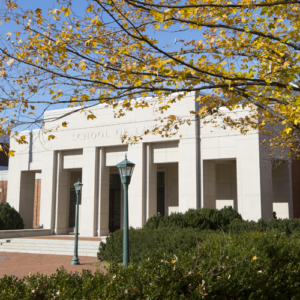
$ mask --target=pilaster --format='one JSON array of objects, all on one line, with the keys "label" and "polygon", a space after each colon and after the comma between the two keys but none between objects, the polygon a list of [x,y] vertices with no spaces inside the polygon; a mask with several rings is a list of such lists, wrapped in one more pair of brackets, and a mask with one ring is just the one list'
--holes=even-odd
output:
[{"label": "pilaster", "polygon": [[145,198],[146,202],[145,209],[145,214],[143,222],[143,226],[146,223],[149,218],[157,214],[157,164],[153,164],[152,151],[152,145],[150,144],[146,144],[145,147]]},{"label": "pilaster", "polygon": [[145,171],[144,144],[141,143],[128,147],[128,160],[134,163],[135,166],[129,187],[128,193],[129,197],[128,201],[129,219],[129,225],[136,228],[140,228],[143,226],[145,206],[145,195],[144,191],[145,181]]},{"label": "pilaster", "polygon": [[195,136],[194,138],[181,139],[179,143],[178,156],[179,191],[179,212],[185,213],[184,212],[191,208],[195,209],[200,207],[200,189],[199,172],[200,164],[198,156],[198,140]]},{"label": "pilaster", "polygon": [[105,166],[105,148],[100,148],[98,152],[98,163],[99,161],[98,176],[99,180],[98,181],[97,207],[97,236],[107,236],[109,233],[109,184],[110,168]]},{"label": "pilaster", "polygon": [[55,205],[55,233],[59,235],[69,234],[69,228],[68,224],[69,218],[69,205],[70,193],[69,174],[70,176],[69,170],[63,170],[63,155],[61,150],[56,153],[56,189],[55,200],[56,198]]},{"label": "pilaster", "polygon": [[51,229],[52,235],[54,230],[55,206],[55,190],[56,184],[55,180],[56,170],[56,155],[54,151],[48,151],[43,153],[42,160],[41,184],[41,189],[40,212],[40,225],[45,229]]},{"label": "pilaster", "polygon": [[83,148],[83,157],[82,180],[83,186],[82,190],[81,219],[81,225],[80,234],[83,236],[91,236],[91,237],[96,235],[96,216],[97,200],[98,178],[98,169],[99,165],[98,158],[99,155],[96,147],[92,147],[88,148]]}]

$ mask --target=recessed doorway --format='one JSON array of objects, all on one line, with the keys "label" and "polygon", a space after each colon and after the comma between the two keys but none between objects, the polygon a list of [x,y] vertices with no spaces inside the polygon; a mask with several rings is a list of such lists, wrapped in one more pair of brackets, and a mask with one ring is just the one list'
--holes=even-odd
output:
[{"label": "recessed doorway", "polygon": [[120,229],[121,227],[121,186],[120,175],[118,174],[110,174],[110,179],[109,200],[109,232],[113,232]]},{"label": "recessed doorway", "polygon": [[[76,206],[76,195],[75,188],[70,188],[70,195],[69,212],[69,226],[70,232],[74,232],[75,224]],[[81,192],[79,195],[79,205],[81,205]]]},{"label": "recessed doorway", "polygon": [[[77,181],[81,182],[82,178],[82,171],[79,169],[75,170],[70,171],[69,180],[69,205],[68,209],[69,213],[68,225],[69,229],[69,233],[72,234],[75,232],[75,228],[76,208],[76,194],[75,190],[74,185]],[[81,205],[81,197],[82,193],[79,193],[79,205],[78,226],[78,231],[80,234],[80,225]]]},{"label": "recessed doorway", "polygon": [[157,172],[157,215],[161,215],[164,216],[165,214],[165,172]]}]

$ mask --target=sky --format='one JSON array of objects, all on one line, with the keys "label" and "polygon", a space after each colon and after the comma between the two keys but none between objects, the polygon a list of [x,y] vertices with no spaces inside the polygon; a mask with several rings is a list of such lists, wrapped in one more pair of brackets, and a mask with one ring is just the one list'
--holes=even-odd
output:
[{"label": "sky", "polygon": [[[163,42],[159,46],[169,45],[167,50],[174,50],[179,48],[181,44],[175,43],[175,37],[177,40],[183,39],[187,40],[200,38],[201,33],[199,31],[199,37],[195,37],[195,31],[192,36],[191,32],[177,32],[172,33],[160,32],[148,32],[146,33]],[[58,8],[62,5],[57,5],[54,0],[41,1],[43,0],[17,0],[16,3],[24,10],[36,10],[37,8],[42,9],[43,14],[46,18],[49,7],[50,9]],[[15,23],[11,22],[2,22],[2,24],[0,27],[0,33],[1,39],[6,39],[7,35],[5,34],[8,32],[22,31]],[[72,2],[72,9],[81,16],[88,5],[89,1],[84,1],[76,0]],[[55,106],[51,106],[50,110],[56,109],[67,108],[69,104],[56,104]],[[42,115],[44,107],[44,105],[37,105],[37,110],[35,111],[35,115]],[[46,94],[42,96],[37,96],[36,99],[31,100],[47,100],[52,98],[52,96]],[[0,8],[4,6],[3,2],[0,2]],[[26,126],[21,129],[31,129],[29,128]],[[32,129],[36,127],[33,125]],[[30,119],[30,116],[26,117]],[[19,131],[21,128],[17,128]],[[43,97],[43,99],[39,98]],[[14,36],[14,34],[11,35]]]},{"label": "sky", "polygon": [[[54,0],[25,0],[27,1],[20,0],[15,1],[24,11],[31,10],[42,9],[43,15],[47,15],[48,10],[58,8],[62,5],[57,5]],[[7,35],[6,36],[7,32],[14,32],[18,30],[21,31],[22,27],[19,26],[13,22],[2,22],[2,24],[0,27],[0,35],[1,39],[6,39]],[[87,6],[87,1],[82,1],[76,0],[73,1],[74,5],[74,10],[79,13],[79,12],[84,11]],[[36,105],[37,109],[35,112],[36,117],[43,114],[44,105]],[[67,108],[69,104],[58,104],[51,106],[51,110],[56,109]],[[37,128],[37,126],[30,126],[32,127],[25,126],[15,128],[15,131],[21,130],[28,130]],[[43,97],[42,101],[43,100],[49,100],[53,97],[49,95],[43,95],[45,96],[37,96],[36,99],[31,100],[41,100],[41,97]],[[0,0],[0,8],[4,8],[4,4],[2,0]],[[26,118],[23,119],[26,120]]]}]

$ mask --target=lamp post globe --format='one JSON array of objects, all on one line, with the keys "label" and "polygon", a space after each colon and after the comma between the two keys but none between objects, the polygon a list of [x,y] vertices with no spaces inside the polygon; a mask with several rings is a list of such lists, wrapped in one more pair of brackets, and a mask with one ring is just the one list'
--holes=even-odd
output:
[{"label": "lamp post globe", "polygon": [[74,255],[72,260],[71,265],[79,265],[78,250],[78,224],[79,206],[79,195],[81,191],[83,185],[78,179],[78,182],[74,184],[76,195],[76,207],[75,226],[75,232],[74,251]]},{"label": "lamp post globe", "polygon": [[133,172],[135,165],[135,164],[127,160],[127,156],[125,153],[125,160],[117,164],[117,168],[118,168],[122,184],[123,184],[124,194],[124,214],[123,221],[124,219],[123,228],[123,265],[125,268],[128,264],[129,260],[129,245],[128,224],[128,186],[130,183]]}]

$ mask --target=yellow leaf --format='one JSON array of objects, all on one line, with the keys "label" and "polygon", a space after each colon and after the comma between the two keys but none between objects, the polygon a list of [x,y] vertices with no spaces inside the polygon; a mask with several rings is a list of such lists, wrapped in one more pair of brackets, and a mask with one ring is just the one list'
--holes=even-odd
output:
[{"label": "yellow leaf", "polygon": [[253,260],[257,260],[257,256],[255,256],[254,255]]},{"label": "yellow leaf", "polygon": [[284,131],[288,134],[293,130],[290,128],[286,128]]},{"label": "yellow leaf", "polygon": [[55,139],[55,136],[53,135],[49,135],[48,138],[49,142],[51,139]]},{"label": "yellow leaf", "polygon": [[88,121],[90,119],[94,120],[93,119],[97,117],[93,114],[91,114],[87,116]]},{"label": "yellow leaf", "polygon": [[79,64],[80,67],[83,72],[86,68],[85,60],[81,60]]},{"label": "yellow leaf", "polygon": [[86,12],[92,12],[93,10],[93,6],[91,5],[87,8]]},{"label": "yellow leaf", "polygon": [[13,157],[15,152],[14,150],[10,150],[8,153],[8,157]]},{"label": "yellow leaf", "polygon": [[65,11],[64,16],[69,16],[71,13],[69,9],[70,8],[66,8]]},{"label": "yellow leaf", "polygon": [[63,122],[62,125],[63,127],[67,127],[67,122]]}]

